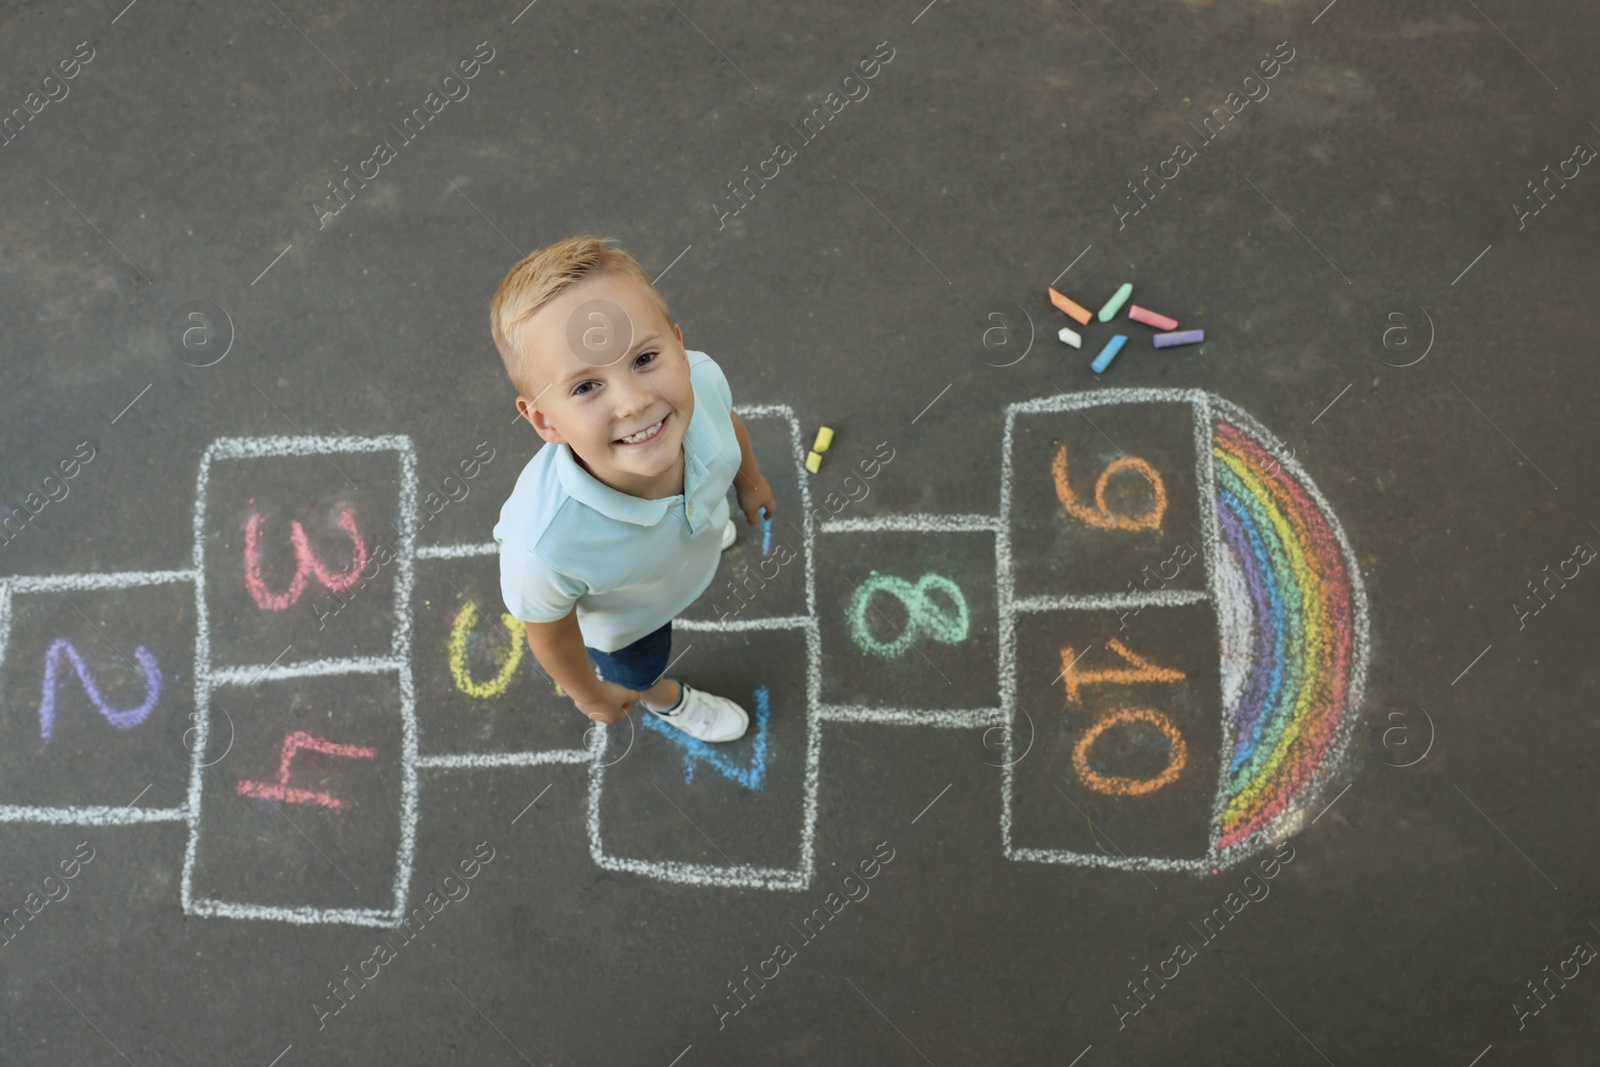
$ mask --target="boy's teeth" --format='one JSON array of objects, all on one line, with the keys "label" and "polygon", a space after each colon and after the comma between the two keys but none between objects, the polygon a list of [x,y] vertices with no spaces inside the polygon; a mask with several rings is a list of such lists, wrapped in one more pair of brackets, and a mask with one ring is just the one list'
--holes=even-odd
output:
[{"label": "boy's teeth", "polygon": [[640,441],[648,437],[656,431],[660,424],[660,419],[657,423],[633,435],[620,439],[625,442],[632,443]]}]

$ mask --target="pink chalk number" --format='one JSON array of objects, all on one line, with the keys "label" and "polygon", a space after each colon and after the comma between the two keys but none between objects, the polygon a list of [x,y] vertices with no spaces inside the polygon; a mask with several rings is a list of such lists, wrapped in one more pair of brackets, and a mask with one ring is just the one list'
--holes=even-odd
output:
[{"label": "pink chalk number", "polygon": [[354,558],[350,567],[342,573],[328,570],[313,552],[302,524],[297,520],[292,522],[290,536],[297,560],[297,570],[287,589],[277,594],[268,588],[261,573],[260,538],[265,519],[260,513],[252,513],[246,527],[244,555],[245,581],[253,599],[263,609],[280,612],[292,607],[302,597],[309,575],[314,573],[319,581],[331,591],[342,591],[354,585],[367,561],[368,551],[350,510],[346,509],[338,516],[337,524],[347,535],[352,545]]},{"label": "pink chalk number", "polygon": [[293,731],[286,736],[281,747],[280,768],[275,782],[240,780],[237,785],[238,794],[293,804],[313,804],[337,810],[342,807],[342,802],[332,795],[290,785],[291,765],[296,754],[302,750],[308,750],[328,755],[352,759],[375,759],[375,751],[371,748],[334,743],[302,731]]}]

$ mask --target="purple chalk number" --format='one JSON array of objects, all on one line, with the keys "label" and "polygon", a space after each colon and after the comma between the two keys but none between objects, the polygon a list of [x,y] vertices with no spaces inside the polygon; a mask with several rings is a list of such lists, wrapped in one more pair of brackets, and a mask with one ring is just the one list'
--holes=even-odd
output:
[{"label": "purple chalk number", "polygon": [[98,689],[82,657],[68,639],[58,638],[46,651],[39,716],[42,741],[47,743],[51,740],[58,689],[57,672],[62,656],[69,658],[82,686],[100,714],[118,730],[129,730],[144,722],[159,700],[161,676],[156,659],[143,645],[136,648],[134,654],[143,672],[146,683],[146,695],[143,703],[135,708],[121,710],[108,706]]}]

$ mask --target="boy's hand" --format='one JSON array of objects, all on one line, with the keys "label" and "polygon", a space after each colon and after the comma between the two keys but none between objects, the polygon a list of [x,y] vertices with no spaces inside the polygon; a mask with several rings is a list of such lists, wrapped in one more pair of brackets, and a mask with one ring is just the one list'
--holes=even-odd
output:
[{"label": "boy's hand", "polygon": [[736,487],[736,498],[750,525],[755,526],[761,517],[761,512],[764,507],[766,513],[765,517],[771,519],[775,514],[775,500],[771,489],[764,476],[757,475],[752,484],[740,479]]},{"label": "boy's hand", "polygon": [[574,701],[579,710],[597,723],[606,724],[614,723],[629,714],[632,704],[641,697],[641,693],[612,682],[600,681],[601,693],[596,699],[584,701]]}]

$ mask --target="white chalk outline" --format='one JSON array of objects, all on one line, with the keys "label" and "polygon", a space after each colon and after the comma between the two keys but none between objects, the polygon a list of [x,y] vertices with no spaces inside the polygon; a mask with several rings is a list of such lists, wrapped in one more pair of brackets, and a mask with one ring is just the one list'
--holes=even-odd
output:
[{"label": "white chalk outline", "polygon": [[809,885],[814,872],[814,843],[820,763],[820,638],[816,621],[815,593],[814,524],[809,487],[805,472],[800,423],[788,405],[740,405],[733,409],[744,418],[778,417],[789,422],[791,459],[797,471],[802,508],[807,615],[729,620],[674,620],[674,628],[715,633],[773,629],[800,630],[805,634],[807,648],[805,729],[807,738],[803,791],[804,797],[799,863],[797,868],[764,867],[741,863],[730,866],[623,857],[605,852],[601,831],[601,798],[607,766],[604,761],[606,735],[597,730],[589,742],[592,754],[587,818],[591,858],[602,868],[640,874],[675,883],[725,887],[801,890]]},{"label": "white chalk outline", "polygon": [[417,757],[416,766],[423,768],[460,769],[479,769],[512,766],[531,766],[549,763],[589,763],[594,757],[589,749],[558,749],[521,752],[484,754],[478,753],[452,754]]},{"label": "white chalk outline", "polygon": [[122,589],[194,580],[195,574],[191,569],[165,571],[88,573],[47,576],[10,576],[3,581],[15,591],[33,593]]},{"label": "white chalk outline", "polygon": [[1013,611],[1028,613],[1064,610],[1110,610],[1124,608],[1141,608],[1151,606],[1178,606],[1210,600],[1212,595],[1203,590],[1161,590],[1141,592],[1086,595],[1074,594],[1033,596],[1013,599],[1012,606]]},{"label": "white chalk outline", "polygon": [[104,806],[42,807],[18,805],[0,805],[0,823],[44,823],[87,826],[118,825],[124,823],[172,822],[187,820],[186,808],[161,808]]},{"label": "white chalk outline", "polygon": [[[192,756],[187,815],[190,830],[180,884],[181,905],[186,914],[272,920],[296,923],[346,923],[374,926],[394,925],[404,917],[413,863],[417,817],[418,759],[411,646],[411,595],[414,584],[417,479],[415,448],[407,435],[317,437],[304,435],[215,439],[200,458],[193,518],[193,566],[196,599],[195,678],[195,744]],[[209,733],[211,691],[222,684],[247,684],[256,679],[395,672],[400,694],[401,737],[400,770],[401,775],[400,836],[390,908],[326,908],[256,904],[196,897],[193,888],[202,810],[204,759]],[[390,656],[314,660],[278,667],[270,665],[213,666],[204,574],[207,492],[213,460],[267,459],[335,453],[377,453],[394,452],[399,462],[399,507],[402,520],[394,581],[394,624]]]},{"label": "white chalk outline", "polygon": [[[1216,395],[1197,389],[1112,389],[1089,393],[1059,393],[1005,407],[999,510],[997,516],[923,514],[815,520],[807,477],[798,475],[804,526],[806,614],[730,620],[676,620],[673,626],[687,631],[722,632],[793,629],[803,631],[807,646],[804,803],[797,868],[711,865],[620,856],[605,852],[600,823],[606,739],[596,731],[582,748],[503,753],[418,754],[410,609],[417,559],[448,560],[498,555],[496,542],[415,546],[416,453],[409,436],[220,438],[201,457],[196,490],[192,566],[186,569],[0,578],[0,665],[7,652],[15,594],[114,589],[192,581],[196,594],[195,683],[196,732],[187,805],[179,808],[45,807],[0,804],[0,821],[90,825],[186,821],[190,827],[179,891],[185,914],[308,924],[393,925],[404,917],[414,861],[419,770],[483,769],[589,763],[588,834],[591,856],[598,866],[681,884],[797,890],[807,888],[813,876],[823,722],[962,729],[1002,727],[1006,759],[1002,767],[1001,842],[1005,859],[1114,869],[1196,871],[1229,865],[1300,829],[1312,803],[1338,769],[1359,715],[1370,651],[1367,597],[1353,550],[1335,514],[1302,466],[1292,458],[1280,460],[1315,502],[1338,542],[1351,578],[1354,650],[1345,713],[1328,754],[1287,810],[1247,840],[1193,860],[1123,857],[1016,846],[1012,839],[1016,697],[1016,624],[1019,616],[1036,612],[1213,603],[1222,631],[1222,579],[1215,504],[1213,433],[1220,416],[1281,457],[1285,445],[1249,414]],[[391,908],[337,908],[262,905],[194,897],[192,881],[197,854],[211,691],[221,686],[302,677],[392,673],[399,680],[402,722],[400,839]],[[314,453],[395,451],[400,461],[401,532],[391,655],[261,666],[213,666],[203,577],[206,493],[212,460],[307,456]],[[1015,592],[1010,528],[1014,427],[1017,416],[1111,405],[1186,402],[1192,405],[1207,588],[1122,594],[1017,597]],[[830,704],[822,701],[822,651],[816,604],[816,534],[861,532],[994,533],[999,650],[998,705],[971,709],[929,709]],[[806,453],[798,420],[788,405],[741,405],[734,408],[744,417],[779,417],[789,422],[791,461],[800,473]],[[1223,759],[1210,830],[1215,841],[1226,788],[1227,757],[1236,729],[1230,704],[1223,700]]]},{"label": "white chalk outline", "polygon": [[12,579],[0,580],[0,670],[3,670],[7,655],[12,616]]},{"label": "white chalk outline", "polygon": [[[1002,605],[1000,616],[1002,700],[1006,761],[1002,769],[1001,835],[1003,852],[1009,859],[1140,871],[1149,870],[1198,872],[1230,866],[1261,850],[1266,843],[1293,835],[1304,824],[1307,808],[1338,770],[1360,712],[1369,652],[1369,635],[1366,596],[1357,560],[1338,519],[1303,467],[1291,457],[1283,460],[1284,443],[1239,407],[1204,390],[1130,388],[1043,397],[1006,406],[1002,446],[1000,532],[997,542],[997,598]],[[1204,536],[1207,591],[1181,602],[1212,601],[1220,635],[1224,625],[1215,504],[1213,435],[1219,414],[1275,454],[1315,503],[1339,544],[1351,582],[1353,611],[1353,654],[1344,714],[1325,758],[1299,790],[1294,801],[1268,825],[1246,839],[1219,851],[1214,846],[1226,795],[1228,758],[1236,729],[1231,708],[1225,700],[1221,706],[1223,746],[1205,856],[1186,860],[1079,853],[1068,850],[1019,847],[1012,842],[1012,826],[1015,702],[1015,617],[1023,608],[1054,599],[1062,609],[1126,606],[1109,602],[1120,598],[1016,598],[1013,589],[1010,532],[1013,433],[1017,415],[1066,412],[1111,404],[1189,403],[1194,414],[1196,481]]]},{"label": "white chalk outline", "polygon": [[338,923],[376,927],[394,927],[401,919],[394,910],[378,909],[329,908],[250,905],[204,898],[193,900],[185,914],[236,919],[268,919],[296,924],[309,925]]},{"label": "white chalk outline", "polygon": [[827,520],[822,524],[821,533],[860,532],[998,532],[998,521],[994,516],[974,515],[909,514]]},{"label": "white chalk outline", "polygon": [[808,616],[775,616],[728,620],[704,620],[674,619],[672,624],[674,629],[681,629],[689,631],[722,632],[733,632],[770,629],[798,629],[808,624],[810,620]]},{"label": "white chalk outline", "polygon": [[351,674],[378,674],[394,672],[402,669],[404,662],[400,657],[361,657],[303,661],[264,668],[255,666],[215,667],[210,675],[213,688],[228,685],[248,686],[258,681],[276,681],[294,678],[333,676]]},{"label": "white chalk outline", "polygon": [[467,558],[481,556],[495,556],[499,554],[499,546],[496,542],[427,546],[417,549],[418,559],[444,559]]},{"label": "white chalk outline", "polygon": [[934,727],[939,728],[976,728],[1002,725],[1005,720],[1005,710],[1000,707],[961,709],[926,709],[875,707],[852,705],[821,704],[817,709],[817,718],[822,721]]},{"label": "white chalk outline", "polygon": [[[34,594],[132,588],[194,580],[194,572],[190,570],[89,573],[46,576],[11,575],[0,580],[0,669],[4,666],[8,653],[15,592]],[[36,823],[95,826],[129,823],[174,821],[186,818],[186,808],[118,807],[96,805],[44,806],[0,804],[0,823]]]},{"label": "white chalk outline", "polygon": [[[815,707],[818,718],[823,721],[870,723],[889,725],[923,725],[937,728],[988,727],[999,725],[1004,712],[1000,706],[973,708],[936,708],[918,709],[824,703],[819,700]],[[913,532],[997,535],[999,519],[992,516],[970,515],[910,514],[899,516],[867,517],[822,524],[823,533],[890,532]],[[825,665],[821,663],[819,654],[819,678]]]}]

